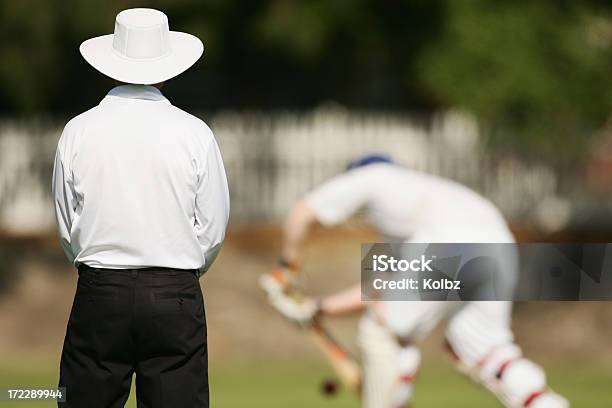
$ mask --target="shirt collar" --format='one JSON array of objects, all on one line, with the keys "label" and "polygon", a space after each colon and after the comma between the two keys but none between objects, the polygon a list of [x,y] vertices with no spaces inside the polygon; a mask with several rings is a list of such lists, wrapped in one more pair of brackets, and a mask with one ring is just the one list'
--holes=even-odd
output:
[{"label": "shirt collar", "polygon": [[158,88],[148,85],[140,85],[127,84],[123,85],[117,86],[110,90],[101,103],[117,98],[128,99],[134,99],[156,101],[161,101],[169,104],[170,103]]}]

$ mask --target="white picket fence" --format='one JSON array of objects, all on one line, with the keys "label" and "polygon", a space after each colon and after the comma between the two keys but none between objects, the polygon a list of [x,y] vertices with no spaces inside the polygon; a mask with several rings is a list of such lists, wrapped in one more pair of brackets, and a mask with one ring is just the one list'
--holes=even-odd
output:
[{"label": "white picket fence", "polygon": [[[273,223],[280,221],[296,198],[327,178],[343,170],[350,160],[367,153],[389,153],[397,162],[416,169],[449,177],[473,187],[496,202],[508,218],[522,220],[538,216],[538,203],[559,204],[551,222],[559,222],[568,206],[557,198],[557,177],[549,167],[528,165],[517,160],[496,158],[483,152],[477,123],[469,117],[455,112],[443,113],[427,120],[409,115],[349,111],[332,106],[305,113],[283,112],[225,112],[203,117],[211,125],[220,144],[229,179],[232,203],[232,224]],[[50,180],[55,149],[63,124],[63,120],[29,121],[3,120],[0,124],[0,231],[12,233],[39,233],[53,229],[52,201],[50,195]],[[550,211],[543,211],[544,216],[550,218]]]}]

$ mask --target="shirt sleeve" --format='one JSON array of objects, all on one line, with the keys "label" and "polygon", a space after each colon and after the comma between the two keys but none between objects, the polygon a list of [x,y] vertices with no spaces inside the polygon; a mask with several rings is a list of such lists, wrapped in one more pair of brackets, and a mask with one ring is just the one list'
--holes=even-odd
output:
[{"label": "shirt sleeve", "polygon": [[346,220],[363,206],[367,204],[370,199],[372,189],[367,174],[360,169],[356,169],[335,177],[308,194],[305,199],[307,203],[314,212],[319,222],[326,226],[330,226],[338,224]]},{"label": "shirt sleeve", "polygon": [[201,270],[204,274],[210,267],[218,255],[224,240],[229,217],[229,192],[226,175],[221,155],[216,141],[212,138],[205,157],[202,169],[198,177],[198,184],[196,196],[196,204],[195,215],[196,223],[195,228],[197,237],[205,258],[205,264]]},{"label": "shirt sleeve", "polygon": [[62,139],[60,139],[56,153],[52,181],[52,194],[54,201],[54,206],[56,217],[57,226],[60,238],[61,245],[69,261],[74,264],[75,256],[71,244],[71,231],[77,205],[77,198],[74,190],[71,172],[67,167],[62,157]]}]

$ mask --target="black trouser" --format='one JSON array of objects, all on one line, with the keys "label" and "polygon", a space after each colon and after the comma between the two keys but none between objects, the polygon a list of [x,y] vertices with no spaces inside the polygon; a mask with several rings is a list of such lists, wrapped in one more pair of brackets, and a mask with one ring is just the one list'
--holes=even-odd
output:
[{"label": "black trouser", "polygon": [[206,329],[203,301],[198,278],[194,271],[155,268],[124,270],[95,269],[81,266],[75,298],[69,320],[61,360],[59,385],[66,388],[67,402],[57,406],[69,408],[123,408],[129,394],[132,376],[136,373],[136,393],[138,408],[200,408],[209,406]]}]

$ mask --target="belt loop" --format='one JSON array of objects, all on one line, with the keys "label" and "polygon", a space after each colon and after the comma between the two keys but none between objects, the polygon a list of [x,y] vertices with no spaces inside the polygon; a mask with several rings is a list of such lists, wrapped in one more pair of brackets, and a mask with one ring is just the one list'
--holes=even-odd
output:
[{"label": "belt loop", "polygon": [[134,270],[131,271],[131,277],[132,279],[136,279],[138,275],[138,271],[134,269]]}]

